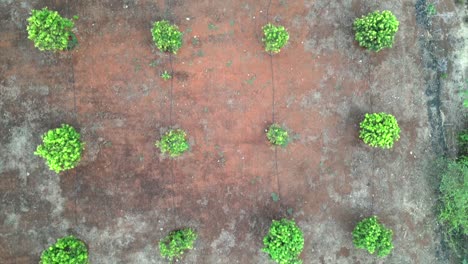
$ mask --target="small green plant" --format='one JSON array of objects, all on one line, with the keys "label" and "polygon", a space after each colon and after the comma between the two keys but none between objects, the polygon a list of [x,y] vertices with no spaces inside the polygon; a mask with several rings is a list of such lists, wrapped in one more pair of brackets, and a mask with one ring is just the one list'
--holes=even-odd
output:
[{"label": "small green plant", "polygon": [[165,80],[168,80],[172,78],[172,76],[168,71],[164,71],[161,75],[161,78]]},{"label": "small green plant", "polygon": [[194,243],[197,238],[197,233],[189,228],[173,231],[159,242],[159,247],[161,256],[171,261],[179,259],[183,254],[187,250],[193,248]]},{"label": "small green plant", "polygon": [[371,254],[377,253],[378,257],[384,257],[388,255],[392,251],[393,247],[392,238],[393,234],[392,230],[387,228],[382,224],[380,224],[376,216],[364,219],[357,224],[352,233],[353,237],[353,243],[355,247],[361,249],[365,249]]},{"label": "small green plant", "polygon": [[282,26],[276,26],[270,23],[269,23],[262,28],[263,30],[264,36],[262,40],[264,42],[265,46],[265,51],[268,52],[275,53],[279,53],[281,49],[282,48],[286,45],[289,39],[289,35],[286,29]]},{"label": "small green plant", "polygon": [[80,135],[74,128],[67,124],[62,124],[61,128],[50,130],[42,136],[43,143],[37,147],[37,149],[34,154],[45,159],[49,168],[57,173],[66,170],[74,168],[80,161],[84,145],[80,139]]},{"label": "small green plant", "polygon": [[158,49],[164,52],[170,52],[176,54],[179,49],[181,48],[182,44],[182,34],[176,25],[171,25],[167,20],[163,20],[157,21],[153,24],[152,32],[153,40]]},{"label": "small green plant", "polygon": [[287,130],[281,127],[280,125],[276,124],[272,124],[266,132],[267,137],[269,141],[271,144],[280,146],[285,147],[289,142],[289,136]]},{"label": "small green plant", "polygon": [[186,137],[186,132],[180,129],[172,129],[164,134],[160,140],[155,143],[156,147],[160,148],[162,153],[168,153],[172,157],[176,157],[181,155],[189,149],[189,143]]},{"label": "small green plant", "polygon": [[68,43],[71,41],[76,41],[76,36],[70,31],[73,29],[74,25],[73,21],[60,16],[57,11],[50,10],[46,7],[41,10],[32,10],[32,14],[28,19],[27,32],[28,30],[28,38],[34,42],[35,47],[42,51],[62,51],[75,46]]},{"label": "small green plant", "polygon": [[427,14],[431,16],[434,15],[438,14],[437,13],[436,7],[435,4],[431,3],[427,5]]},{"label": "small green plant", "polygon": [[263,238],[264,247],[262,250],[266,253],[275,261],[281,264],[299,264],[303,262],[299,258],[304,246],[304,240],[303,233],[301,230],[293,220],[283,219],[279,221],[273,220],[273,221],[268,234]]},{"label": "small green plant", "polygon": [[373,51],[377,52],[385,48],[391,48],[393,44],[395,35],[398,30],[399,22],[393,14],[389,11],[375,11],[365,16],[355,19],[353,26],[355,31],[355,40],[358,41],[360,46],[364,47]]},{"label": "small green plant", "polygon": [[67,236],[57,240],[57,242],[42,252],[40,260],[40,264],[88,264],[88,251],[85,243],[73,236]]},{"label": "small green plant", "polygon": [[392,148],[395,141],[399,140],[400,129],[396,119],[393,115],[384,113],[375,113],[371,114],[366,114],[364,120],[360,124],[360,137],[364,142],[370,146],[374,147],[387,148]]}]

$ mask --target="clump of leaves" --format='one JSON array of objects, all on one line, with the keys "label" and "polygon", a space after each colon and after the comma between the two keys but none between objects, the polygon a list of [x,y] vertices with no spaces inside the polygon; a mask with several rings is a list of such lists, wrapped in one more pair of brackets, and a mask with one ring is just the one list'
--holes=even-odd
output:
[{"label": "clump of leaves", "polygon": [[270,23],[269,23],[262,28],[263,30],[264,36],[262,40],[264,42],[265,46],[265,51],[275,53],[279,53],[281,49],[282,48],[286,45],[289,39],[289,35],[286,29],[282,26],[276,26]]},{"label": "clump of leaves", "polygon": [[175,157],[179,156],[185,152],[189,149],[189,143],[186,137],[186,132],[180,129],[172,129],[167,132],[162,136],[161,140],[155,143],[156,147],[160,148],[162,153],[168,153],[171,157]]},{"label": "clump of leaves", "polygon": [[172,76],[168,71],[164,71],[161,75],[161,78],[165,80],[168,80],[172,78]]},{"label": "clump of leaves", "polygon": [[43,143],[38,146],[34,154],[45,159],[49,168],[57,173],[66,170],[74,168],[79,162],[85,145],[81,142],[80,135],[74,128],[67,124],[62,124],[61,127],[50,130],[42,136]]},{"label": "clump of leaves", "polygon": [[72,41],[76,42],[76,36],[70,31],[73,29],[74,25],[73,21],[60,16],[57,11],[50,10],[46,7],[41,10],[32,10],[32,15],[28,19],[27,32],[28,30],[28,38],[34,42],[35,47],[42,51],[58,51],[65,50],[71,47],[68,42]]},{"label": "clump of leaves", "polygon": [[378,257],[384,257],[388,255],[392,251],[393,247],[392,238],[393,234],[392,230],[387,228],[382,224],[380,224],[376,216],[364,219],[358,223],[352,233],[353,235],[353,243],[355,247],[361,249],[365,249],[371,254],[377,253]]},{"label": "clump of leaves", "polygon": [[360,137],[364,142],[370,146],[374,147],[387,148],[392,148],[395,141],[399,140],[400,129],[396,119],[393,115],[385,113],[375,113],[369,114],[367,113],[364,120],[360,124]]},{"label": "clump of leaves", "polygon": [[360,46],[367,48],[373,51],[377,52],[385,48],[391,48],[393,44],[395,35],[398,30],[399,22],[395,16],[389,11],[374,11],[366,16],[356,19],[353,24],[355,32],[355,40],[358,41]]},{"label": "clump of leaves", "polygon": [[182,44],[182,32],[180,32],[177,26],[171,24],[165,20],[157,21],[153,24],[152,32],[153,40],[158,49],[164,52],[170,52],[176,54],[179,49],[181,48]]},{"label": "clump of leaves", "polygon": [[85,243],[73,236],[67,236],[57,240],[57,242],[46,250],[42,251],[40,262],[42,264],[88,264],[88,251]]},{"label": "clump of leaves", "polygon": [[263,238],[264,247],[262,250],[267,253],[275,261],[281,264],[299,264],[303,262],[298,258],[303,249],[304,241],[303,233],[301,230],[293,220],[283,219],[279,221],[273,220],[273,221],[268,234]]},{"label": "clump of leaves", "polygon": [[193,248],[194,243],[197,238],[197,233],[193,230],[189,228],[185,228],[187,229],[183,229],[170,232],[167,236],[160,241],[159,244],[160,253],[162,257],[166,258],[172,262],[173,260],[181,257],[186,250]]},{"label": "clump of leaves", "polygon": [[281,127],[280,125],[276,124],[272,124],[269,128],[266,133],[268,139],[271,144],[280,146],[285,147],[289,142],[289,136],[287,130]]}]

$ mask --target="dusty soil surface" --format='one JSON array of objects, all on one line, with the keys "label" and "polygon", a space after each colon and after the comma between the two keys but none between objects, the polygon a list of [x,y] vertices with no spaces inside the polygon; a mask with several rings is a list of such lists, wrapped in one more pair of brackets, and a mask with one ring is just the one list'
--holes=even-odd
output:
[{"label": "dusty soil surface", "polygon": [[[426,14],[417,12],[426,2],[401,0],[384,3],[355,0],[336,1],[248,0],[150,1],[146,0],[104,1],[4,1],[0,2],[0,114],[0,195],[0,263],[37,263],[42,250],[61,236],[73,233],[88,243],[91,263],[163,263],[156,246],[159,239],[175,228],[192,227],[200,233],[195,248],[182,259],[181,263],[272,263],[260,249],[271,220],[286,217],[295,218],[305,235],[304,263],[449,263],[434,216],[435,195],[433,183],[428,179],[434,157],[451,151],[450,135],[458,126],[460,99],[455,91],[466,74],[454,55],[464,44],[457,32],[460,24],[452,2],[440,3],[439,16],[428,18]],[[66,17],[79,16],[76,26],[79,46],[71,52],[53,54],[38,51],[27,38],[25,21],[31,9],[44,7],[58,10]],[[57,175],[48,170],[41,159],[33,155],[41,134],[63,123],[73,124],[82,133],[86,146],[83,161],[76,169]],[[394,48],[374,54],[361,49],[353,40],[352,20],[375,9],[390,9],[401,21]],[[351,230],[360,219],[374,214],[394,231],[395,250],[388,258],[381,260],[353,248]],[[358,125],[365,113],[382,111],[395,114],[402,129],[401,138],[392,150],[378,150],[367,147],[358,138]],[[153,44],[150,31],[152,22],[164,18],[176,23],[184,33],[184,44],[177,56],[160,53]],[[153,144],[170,127],[180,127],[188,132],[192,148],[189,153],[174,160],[162,156]],[[263,51],[260,28],[269,21],[287,26],[291,36],[289,45],[273,57]],[[295,140],[286,148],[273,148],[267,143],[264,131],[273,121],[288,127]],[[442,80],[436,62],[443,59],[448,61],[448,79]],[[174,71],[173,81],[163,81],[159,76],[165,70]],[[279,195],[279,201],[273,201],[272,194]]]}]

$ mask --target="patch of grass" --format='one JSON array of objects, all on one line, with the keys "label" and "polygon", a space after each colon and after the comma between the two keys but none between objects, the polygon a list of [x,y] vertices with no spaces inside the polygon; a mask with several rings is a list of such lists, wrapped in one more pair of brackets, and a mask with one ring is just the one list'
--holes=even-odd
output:
[{"label": "patch of grass", "polygon": [[196,54],[198,57],[204,57],[204,55],[205,55],[203,50],[198,50]]},{"label": "patch of grass", "polygon": [[231,61],[230,59],[226,64],[227,67],[231,67],[233,63],[232,59]]},{"label": "patch of grass", "polygon": [[157,60],[154,60],[149,63],[150,68],[151,67],[155,67],[161,64],[161,62],[158,58]]},{"label": "patch of grass", "polygon": [[460,156],[459,160],[445,160],[445,166],[441,174],[439,189],[440,193],[438,214],[438,218],[442,225],[442,229],[445,241],[453,254],[461,260],[464,256],[468,256],[468,249],[466,246],[468,243],[468,158],[465,156]]},{"label": "patch of grass", "polygon": [[211,30],[217,30],[218,28],[215,24],[211,23],[208,25],[208,29]]},{"label": "patch of grass", "polygon": [[250,180],[250,182],[252,185],[256,185],[259,181],[260,183],[261,178],[258,176],[256,176]]},{"label": "patch of grass", "polygon": [[256,77],[254,74],[253,76],[246,80],[246,83],[250,85],[253,85],[256,79]]},{"label": "patch of grass", "polygon": [[192,45],[196,47],[198,47],[200,44],[200,39],[198,37],[194,36],[191,40]]},{"label": "patch of grass", "polygon": [[274,202],[278,202],[279,200],[279,195],[277,193],[273,192],[271,193],[271,197]]},{"label": "patch of grass", "polygon": [[234,26],[235,24],[235,20],[230,20],[229,24],[231,25],[229,26]]}]

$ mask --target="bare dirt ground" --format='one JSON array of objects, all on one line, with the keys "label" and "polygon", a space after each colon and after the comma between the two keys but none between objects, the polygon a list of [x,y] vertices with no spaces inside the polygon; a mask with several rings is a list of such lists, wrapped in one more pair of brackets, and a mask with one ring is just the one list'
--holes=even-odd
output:
[{"label": "bare dirt ground", "polygon": [[[1,0],[0,5],[0,114],[0,195],[0,263],[37,263],[42,250],[61,236],[75,234],[89,245],[91,263],[164,263],[157,249],[157,242],[172,229],[189,226],[200,232],[195,248],[186,255],[181,263],[272,263],[260,249],[271,220],[286,217],[295,218],[305,234],[304,263],[450,263],[440,238],[434,215],[435,195],[429,176],[434,158],[453,149],[452,134],[460,125],[460,98],[456,92],[467,73],[462,62],[463,35],[457,34],[462,25],[452,1],[439,2],[438,15],[429,19],[424,13],[425,1],[398,0],[385,3],[355,0],[332,1],[252,0],[147,1],[143,0],[23,1]],[[44,6],[57,10],[67,17],[80,15],[76,25],[79,45],[74,51],[55,54],[39,52],[27,38],[25,27],[31,9]],[[80,166],[59,176],[48,170],[41,159],[33,155],[41,134],[63,123],[70,123],[80,130],[86,143],[84,158]],[[353,39],[352,20],[375,9],[389,9],[401,20],[394,47],[376,54],[360,49]],[[351,232],[358,220],[374,213],[394,232],[395,249],[388,258],[381,260],[353,248]],[[392,150],[378,150],[367,147],[358,138],[358,125],[365,113],[382,111],[395,114],[402,129],[401,138]],[[152,22],[164,18],[176,23],[184,33],[184,45],[175,57],[160,53],[153,44],[150,31]],[[153,144],[171,125],[188,131],[192,147],[190,153],[174,160],[162,157]],[[291,37],[288,46],[272,58],[262,50],[261,27],[269,21],[287,26]],[[272,121],[284,124],[294,135],[294,141],[285,149],[270,147],[263,132]],[[164,81],[158,76],[163,70],[175,71],[174,81]],[[446,59],[448,78],[442,80],[440,69]],[[272,193],[279,195],[279,202],[272,201]]]}]

